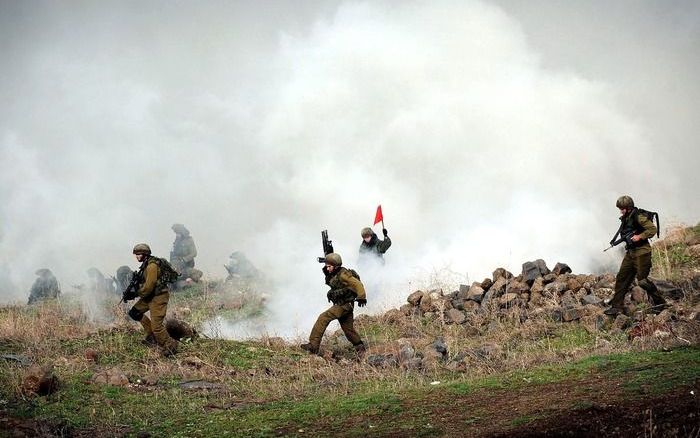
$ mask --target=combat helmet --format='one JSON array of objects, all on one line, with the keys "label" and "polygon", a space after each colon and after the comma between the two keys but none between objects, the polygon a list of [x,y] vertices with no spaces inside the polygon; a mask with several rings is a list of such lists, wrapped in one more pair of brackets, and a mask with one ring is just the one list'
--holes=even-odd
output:
[{"label": "combat helmet", "polygon": [[342,265],[342,259],[340,255],[336,253],[330,253],[325,256],[325,263],[334,266],[338,267]]},{"label": "combat helmet", "polygon": [[634,203],[633,199],[629,196],[628,195],[624,195],[624,196],[619,197],[616,202],[616,207],[620,209],[630,208],[634,208]]},{"label": "combat helmet", "polygon": [[140,243],[136,245],[135,245],[133,249],[133,254],[142,255],[151,255],[151,251],[150,246],[144,243]]},{"label": "combat helmet", "polygon": [[171,228],[174,232],[178,234],[187,235],[189,234],[189,230],[182,224],[176,223],[177,224],[173,224]]},{"label": "combat helmet", "polygon": [[361,230],[361,234],[362,238],[370,237],[374,234],[371,228],[370,227],[366,227]]}]

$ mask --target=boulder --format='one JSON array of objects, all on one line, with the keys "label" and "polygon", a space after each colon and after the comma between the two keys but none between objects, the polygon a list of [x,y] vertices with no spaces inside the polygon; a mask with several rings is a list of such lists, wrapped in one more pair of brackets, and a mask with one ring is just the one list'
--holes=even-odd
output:
[{"label": "boulder", "polygon": [[513,278],[513,274],[503,268],[497,268],[492,274],[492,279],[494,283],[499,279],[503,279],[508,280],[512,278]]},{"label": "boulder", "polygon": [[431,345],[434,349],[444,355],[446,355],[448,350],[447,349],[447,345],[443,337],[437,337],[433,343]]},{"label": "boulder", "polygon": [[681,288],[680,288],[673,283],[668,281],[662,280],[655,280],[654,278],[653,282],[656,286],[659,294],[663,297],[667,299],[678,300],[684,298],[684,293]]},{"label": "boulder", "polygon": [[537,293],[541,294],[543,292],[545,284],[544,285],[544,280],[542,277],[535,279],[532,285],[531,284],[530,292],[533,293]]},{"label": "boulder", "polygon": [[577,291],[582,288],[582,283],[576,278],[571,278],[566,281],[567,289],[571,290],[572,291]]},{"label": "boulder", "polygon": [[519,298],[519,294],[515,293],[506,293],[499,298],[499,306],[504,307],[511,307],[516,306]]},{"label": "boulder", "polygon": [[629,325],[631,321],[629,317],[623,314],[618,314],[615,319],[612,325],[612,328],[618,330],[623,330]]},{"label": "boulder", "polygon": [[463,312],[460,311],[456,309],[451,309],[446,312],[446,315],[448,319],[448,320],[456,324],[462,324],[466,321],[466,317]]},{"label": "boulder", "polygon": [[647,295],[645,290],[638,286],[636,286],[632,288],[630,295],[632,301],[636,303],[645,303],[647,300]]},{"label": "boulder", "polygon": [[490,278],[486,278],[481,282],[480,287],[485,291],[486,291],[492,286],[493,282]]},{"label": "boulder", "polygon": [[413,306],[418,306],[420,303],[423,296],[423,291],[415,291],[409,295],[407,299],[408,303],[412,305]]},{"label": "boulder", "polygon": [[484,290],[479,284],[475,283],[469,289],[466,294],[465,299],[477,302],[481,302],[483,296],[485,291]]},{"label": "boulder", "polygon": [[420,302],[419,307],[422,312],[426,313],[431,311],[433,307],[432,304],[432,300],[431,295],[427,294],[424,294],[421,299]]},{"label": "boulder", "polygon": [[557,263],[554,268],[553,267],[552,273],[558,276],[572,272],[571,268],[566,264],[564,263]]},{"label": "boulder", "polygon": [[521,274],[522,280],[530,286],[531,286],[535,279],[551,273],[543,259],[537,259],[537,260],[524,263],[522,266],[522,272]]},{"label": "boulder", "polygon": [[412,359],[415,357],[415,351],[413,347],[409,344],[405,344],[400,346],[399,353],[399,359],[401,363],[403,363]]},{"label": "boulder", "polygon": [[579,306],[579,301],[570,290],[568,290],[562,294],[561,299],[561,304],[563,308],[568,309],[574,308]]},{"label": "boulder", "polygon": [[581,301],[583,304],[587,304],[598,305],[602,304],[602,300],[596,296],[592,294],[584,295],[582,299],[581,297]]},{"label": "boulder", "polygon": [[555,298],[562,294],[566,289],[566,285],[562,283],[558,282],[553,282],[546,285],[543,290],[542,295],[548,298]]}]

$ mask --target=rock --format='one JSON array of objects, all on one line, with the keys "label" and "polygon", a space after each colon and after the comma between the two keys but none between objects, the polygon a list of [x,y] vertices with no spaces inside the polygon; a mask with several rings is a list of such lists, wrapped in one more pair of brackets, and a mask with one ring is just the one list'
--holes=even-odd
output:
[{"label": "rock", "polygon": [[415,357],[410,359],[403,363],[402,362],[402,367],[408,370],[414,370],[423,368],[423,359],[418,357]]},{"label": "rock", "polygon": [[[469,285],[461,284],[460,284],[458,292],[458,294],[462,296],[466,296],[466,294],[470,287]],[[479,283],[475,283],[473,284],[477,284]]]},{"label": "rock", "polygon": [[566,281],[567,290],[568,289],[572,291],[577,291],[581,289],[582,288],[582,284],[578,279],[574,278],[571,278]]},{"label": "rock", "polygon": [[457,298],[452,300],[451,303],[452,308],[455,309],[462,311],[464,310],[464,302],[466,302],[462,299]]},{"label": "rock", "polygon": [[535,279],[551,273],[543,259],[538,259],[534,261],[527,262],[522,265],[522,271],[521,275],[524,282],[531,286]]},{"label": "rock", "polygon": [[84,357],[89,361],[93,362],[97,362],[98,358],[98,352],[95,350],[91,348],[87,348],[84,352]]},{"label": "rock", "polygon": [[499,279],[509,280],[509,279],[513,278],[513,274],[503,268],[497,268],[492,274],[492,279],[494,283]]},{"label": "rock", "polygon": [[659,294],[666,299],[681,300],[685,295],[681,288],[680,288],[671,282],[663,280],[658,280],[654,279],[653,282],[656,286]]},{"label": "rock", "polygon": [[502,307],[512,307],[516,305],[519,297],[519,294],[515,293],[507,293],[505,294],[499,298],[499,305]]},{"label": "rock", "polygon": [[598,279],[594,286],[594,288],[599,289],[606,288],[604,289],[609,289],[613,290],[614,289],[615,281],[615,276],[611,274],[605,274]]},{"label": "rock", "polygon": [[544,287],[542,295],[548,298],[558,298],[566,289],[566,285],[562,283],[558,282],[553,282],[548,284]]},{"label": "rock", "polygon": [[405,304],[400,307],[400,311],[406,316],[412,316],[416,310],[414,306],[410,304]]},{"label": "rock", "polygon": [[598,305],[602,304],[602,300],[594,295],[590,294],[586,295],[581,299],[582,303],[587,304]]},{"label": "rock", "polygon": [[519,281],[515,280],[517,281],[512,281],[508,283],[506,287],[505,292],[512,293],[520,294],[523,293],[529,293],[530,289],[530,288],[526,283]]},{"label": "rock", "polygon": [[434,349],[445,356],[447,353],[447,346],[445,342],[443,337],[437,337],[433,343],[431,344]]},{"label": "rock", "polygon": [[466,294],[465,299],[467,300],[474,301],[480,303],[483,297],[485,291],[479,284],[475,283],[469,289]]},{"label": "rock", "polygon": [[558,276],[572,272],[571,268],[566,264],[564,263],[557,263],[554,268],[553,267],[552,273]]},{"label": "rock", "polygon": [[623,314],[618,314],[615,319],[612,325],[612,328],[615,329],[619,330],[623,330],[629,325],[631,321],[629,317]]},{"label": "rock", "polygon": [[579,309],[575,308],[564,308],[562,311],[562,319],[564,322],[568,322],[580,319],[581,317],[581,313]]},{"label": "rock", "polygon": [[486,343],[473,350],[473,353],[478,357],[486,359],[487,358],[496,358],[502,356],[503,352],[502,348],[498,345],[494,343]]},{"label": "rock", "polygon": [[547,284],[552,282],[556,280],[557,279],[557,275],[553,273],[552,273],[545,275],[543,278],[544,284]]},{"label": "rock", "polygon": [[643,303],[647,301],[647,295],[645,291],[640,287],[638,286],[634,286],[631,291],[631,300],[636,303]]},{"label": "rock", "polygon": [[540,306],[542,305],[543,297],[541,293],[537,292],[534,292],[530,294],[530,303],[534,306]]},{"label": "rock", "polygon": [[30,364],[30,359],[25,356],[21,355],[9,354],[2,354],[1,356],[0,354],[0,359],[2,359],[6,361],[16,363],[20,365],[21,366],[26,366]]},{"label": "rock", "polygon": [[407,299],[408,303],[412,305],[412,306],[416,306],[420,305],[421,300],[423,296],[424,292],[419,290],[414,292],[409,295]]},{"label": "rock", "polygon": [[432,304],[432,299],[430,295],[426,294],[424,294],[421,299],[420,302],[419,307],[422,312],[426,313],[431,311],[433,307]]},{"label": "rock", "polygon": [[578,307],[580,303],[579,302],[579,301],[569,289],[562,294],[561,299],[561,304],[563,308],[571,308]]},{"label": "rock", "polygon": [[456,324],[463,324],[466,320],[466,316],[460,311],[456,309],[451,309],[446,312],[446,315],[450,321]]},{"label": "rock", "polygon": [[478,309],[479,309],[479,303],[475,301],[467,301],[463,302],[463,311],[472,312]]},{"label": "rock", "polygon": [[387,324],[395,324],[403,320],[405,317],[404,313],[402,312],[398,309],[391,309],[384,313],[384,319]]},{"label": "rock", "polygon": [[486,278],[481,282],[480,287],[485,291],[486,291],[492,286],[493,282],[490,278]]},{"label": "rock", "polygon": [[114,367],[102,371],[94,375],[91,382],[98,384],[102,384],[114,386],[127,386],[129,383],[128,377],[126,375],[122,370],[116,367]]},{"label": "rock", "polygon": [[187,323],[183,321],[175,319],[167,319],[165,322],[165,327],[168,333],[172,338],[176,340],[189,339],[194,339],[198,337],[197,331],[191,326]]},{"label": "rock", "polygon": [[537,293],[541,294],[543,291],[545,286],[543,277],[538,277],[540,278],[535,279],[532,285],[531,284],[530,292],[533,293]]},{"label": "rock", "polygon": [[27,394],[36,394],[42,396],[50,395],[56,391],[59,387],[59,380],[53,371],[53,367],[49,365],[44,367],[32,366],[27,372],[23,380],[22,387],[23,392]]},{"label": "rock", "polygon": [[410,360],[414,358],[415,356],[415,351],[413,347],[409,344],[405,344],[400,347],[399,352],[399,359],[402,363]]}]

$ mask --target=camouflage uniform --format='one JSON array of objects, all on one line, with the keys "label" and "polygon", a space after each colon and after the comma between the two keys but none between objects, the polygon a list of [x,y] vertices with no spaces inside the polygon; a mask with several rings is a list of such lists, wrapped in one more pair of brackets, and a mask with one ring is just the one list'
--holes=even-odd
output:
[{"label": "camouflage uniform", "polygon": [[226,280],[231,280],[235,278],[240,278],[246,280],[256,280],[260,278],[260,273],[256,267],[250,262],[242,252],[236,251],[230,255],[230,259],[229,264],[225,266],[229,274]]},{"label": "camouflage uniform", "polygon": [[186,227],[181,224],[174,224],[172,228],[176,235],[172,250],[170,254],[170,262],[175,269],[180,273],[183,279],[191,278],[192,280],[197,281],[201,278],[201,271],[194,269],[195,264],[194,259],[197,255],[197,250],[194,241]]},{"label": "camouflage uniform", "polygon": [[664,306],[665,300],[658,293],[657,288],[648,277],[652,266],[652,250],[648,239],[657,234],[657,228],[652,221],[644,214],[640,214],[638,208],[633,208],[620,218],[622,235],[627,231],[634,231],[634,235],[639,235],[641,239],[628,245],[627,249],[616,278],[614,295],[608,304],[612,307],[605,312],[614,313],[622,311],[625,296],[636,277],[639,286],[645,290],[655,306]]},{"label": "camouflage uniform", "polygon": [[369,231],[371,238],[368,243],[363,240],[359,248],[359,256],[358,265],[366,265],[370,263],[379,263],[380,265],[384,265],[385,261],[382,255],[388,250],[392,243],[387,233],[384,240],[380,240],[376,234],[368,228],[363,229],[363,234]]},{"label": "camouflage uniform", "polygon": [[115,292],[113,282],[109,280],[96,268],[93,267],[87,270],[87,274],[89,279],[89,291],[93,293],[104,294],[112,294]]},{"label": "camouflage uniform", "polygon": [[[144,280],[138,291],[139,300],[134,305],[129,312],[129,316],[136,321],[139,321],[143,327],[147,335],[146,341],[153,339],[164,349],[166,353],[173,353],[177,351],[177,342],[170,337],[164,325],[164,321],[167,311],[167,306],[169,299],[169,286],[161,281],[160,269],[158,259],[148,255],[142,264],[139,270],[139,274]],[[150,318],[144,314],[150,311]]]},{"label": "camouflage uniform", "polygon": [[337,319],[346,337],[355,347],[359,351],[364,351],[364,345],[359,335],[353,327],[354,319],[354,301],[357,300],[362,306],[366,301],[366,295],[364,287],[360,280],[353,275],[350,270],[343,267],[336,267],[330,274],[325,266],[323,270],[326,283],[330,288],[327,297],[334,304],[329,309],[320,314],[312,329],[309,339],[309,343],[301,347],[312,352],[318,352],[322,337],[330,322]]},{"label": "camouflage uniform", "polygon": [[30,295],[28,301],[29,306],[39,301],[58,298],[61,292],[60,287],[56,278],[49,269],[44,268],[36,271],[35,274],[40,277],[36,279],[30,290]]}]

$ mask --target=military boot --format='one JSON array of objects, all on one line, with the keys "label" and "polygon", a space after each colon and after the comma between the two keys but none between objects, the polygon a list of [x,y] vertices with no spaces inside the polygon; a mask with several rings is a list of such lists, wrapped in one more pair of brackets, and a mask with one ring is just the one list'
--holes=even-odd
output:
[{"label": "military boot", "polygon": [[306,351],[307,351],[312,354],[318,354],[319,350],[319,348],[310,343],[304,343],[306,344],[301,344],[300,347],[301,348]]}]

